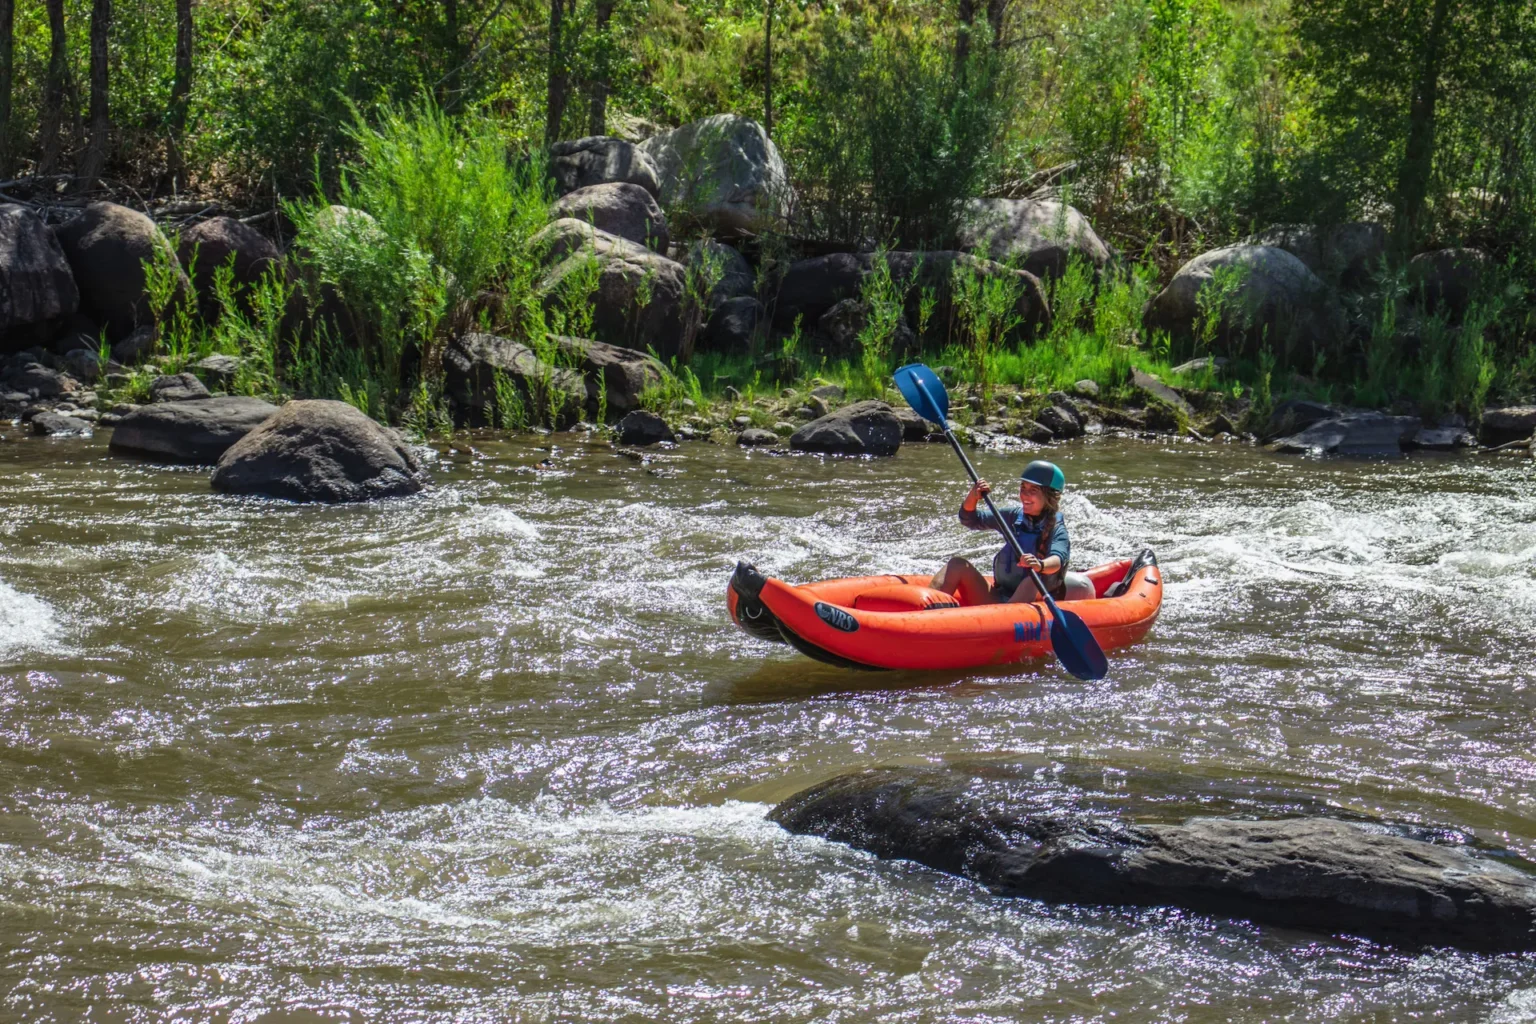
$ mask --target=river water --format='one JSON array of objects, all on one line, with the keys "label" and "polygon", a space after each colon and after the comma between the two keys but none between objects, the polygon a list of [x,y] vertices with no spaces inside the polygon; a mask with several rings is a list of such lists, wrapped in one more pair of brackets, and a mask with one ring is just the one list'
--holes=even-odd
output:
[{"label": "river water", "polygon": [[[1162,616],[1146,643],[1112,657],[1107,680],[1083,684],[1046,663],[990,676],[842,672],[751,639],[729,623],[722,594],[738,556],[787,579],[933,570],[954,551],[987,558],[994,543],[955,520],[964,480],[948,448],[922,445],[885,460],[825,459],[691,445],[639,462],[564,434],[546,439],[461,441],[438,452],[430,494],[366,507],[307,507],[211,494],[203,471],[108,458],[103,438],[0,443],[0,1019],[23,1021],[1238,1021],[1536,1020],[1536,955],[1489,956],[1334,939],[1163,909],[1071,908],[995,898],[960,880],[784,832],[763,818],[776,800],[858,766],[1023,753],[1311,789],[1342,808],[1473,830],[1482,840],[1536,858],[1536,476],[1529,461],[1466,457],[1357,462],[1280,459],[1246,447],[1098,439],[1052,450],[1071,481],[1065,505],[1079,567],[1154,546],[1168,581]],[[1006,481],[1028,455],[980,453],[982,473]]]}]

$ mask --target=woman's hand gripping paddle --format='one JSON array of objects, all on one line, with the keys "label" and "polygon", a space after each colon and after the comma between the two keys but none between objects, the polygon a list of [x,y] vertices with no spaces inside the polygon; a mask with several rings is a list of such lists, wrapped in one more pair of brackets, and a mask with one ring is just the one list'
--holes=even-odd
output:
[{"label": "woman's hand gripping paddle", "polygon": [[[1108,668],[1107,660],[1098,642],[1082,619],[1073,612],[1060,609],[1035,571],[1030,569],[1030,573],[1052,616],[1050,635],[1053,648],[1063,667],[1074,676],[1087,681],[1104,678]],[[926,420],[940,425],[973,482],[978,481],[978,474],[948,425],[949,395],[937,375],[924,364],[914,363],[899,368],[894,374],[897,387],[912,408]],[[983,495],[988,508],[1001,527],[1016,558],[1022,558],[1024,553],[1009,523],[999,514],[989,494]]]}]

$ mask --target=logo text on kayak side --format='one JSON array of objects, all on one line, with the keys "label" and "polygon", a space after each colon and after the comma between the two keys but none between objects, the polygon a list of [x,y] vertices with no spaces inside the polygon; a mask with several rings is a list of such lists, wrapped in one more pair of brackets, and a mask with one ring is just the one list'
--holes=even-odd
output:
[{"label": "logo text on kayak side", "polygon": [[1014,623],[1014,641],[1019,642],[1036,642],[1041,639],[1043,631],[1043,623],[1026,624],[1022,623]]},{"label": "logo text on kayak side", "polygon": [[826,623],[833,628],[848,633],[856,632],[859,627],[858,621],[849,613],[842,609],[824,602],[817,602],[814,607],[816,614]]}]

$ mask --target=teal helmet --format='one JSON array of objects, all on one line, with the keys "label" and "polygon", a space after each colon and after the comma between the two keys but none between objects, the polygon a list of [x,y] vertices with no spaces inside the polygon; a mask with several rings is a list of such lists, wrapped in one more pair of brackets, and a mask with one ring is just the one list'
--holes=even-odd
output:
[{"label": "teal helmet", "polygon": [[1043,488],[1047,488],[1058,492],[1064,490],[1065,478],[1061,469],[1052,462],[1041,460],[1037,460],[1027,465],[1021,474],[1021,480],[1032,482]]}]

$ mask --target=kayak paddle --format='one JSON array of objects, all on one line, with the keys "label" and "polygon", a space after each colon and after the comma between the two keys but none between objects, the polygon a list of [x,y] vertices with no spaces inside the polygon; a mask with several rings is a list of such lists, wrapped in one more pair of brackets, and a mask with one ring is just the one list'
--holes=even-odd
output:
[{"label": "kayak paddle", "polygon": [[[1052,617],[1050,633],[1053,648],[1062,666],[1072,675],[1086,681],[1104,678],[1108,668],[1107,660],[1098,642],[1081,618],[1071,611],[1060,609],[1035,570],[1029,569],[1030,574]],[[895,382],[909,405],[924,419],[939,425],[974,483],[980,478],[948,424],[949,399],[947,391],[935,373],[923,363],[913,363],[895,370]],[[1003,532],[1017,559],[1025,554],[1008,521],[1000,515],[989,494],[983,494],[986,505]]]}]

